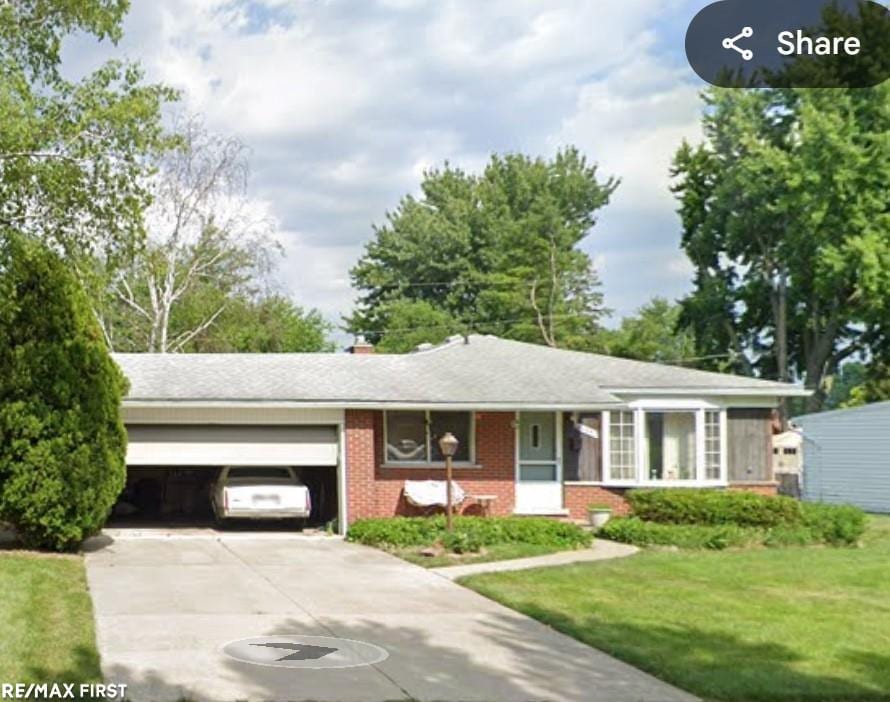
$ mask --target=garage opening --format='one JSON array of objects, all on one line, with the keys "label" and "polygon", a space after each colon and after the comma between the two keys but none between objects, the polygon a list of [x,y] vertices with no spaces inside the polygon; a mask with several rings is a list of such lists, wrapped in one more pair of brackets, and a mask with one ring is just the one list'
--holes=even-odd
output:
[{"label": "garage opening", "polygon": [[[259,511],[253,519],[225,519],[223,524],[230,528],[260,528],[293,529],[299,524],[316,528],[328,526],[337,519],[339,503],[337,469],[339,454],[337,427],[332,426],[174,425],[128,425],[128,470],[126,486],[112,512],[112,525],[179,526],[209,526],[215,523],[213,496],[224,466],[243,467],[246,472],[262,478],[264,467],[289,468],[309,491],[312,506],[307,520],[265,519]],[[274,496],[274,486],[270,486],[269,494]]]}]

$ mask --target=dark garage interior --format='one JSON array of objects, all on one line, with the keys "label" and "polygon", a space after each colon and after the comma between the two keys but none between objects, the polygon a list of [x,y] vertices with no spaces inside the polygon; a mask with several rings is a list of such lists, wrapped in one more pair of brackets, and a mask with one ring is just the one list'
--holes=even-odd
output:
[{"label": "dark garage interior", "polygon": [[[211,502],[213,488],[221,470],[220,466],[197,467],[168,467],[136,466],[128,467],[126,485],[112,512],[110,526],[210,526],[215,523]],[[337,472],[335,468],[327,467],[293,467],[295,472],[309,489],[312,501],[311,515],[305,526],[321,529],[336,519],[338,513]],[[272,520],[227,520],[223,525],[229,528],[295,528],[297,523]]]}]

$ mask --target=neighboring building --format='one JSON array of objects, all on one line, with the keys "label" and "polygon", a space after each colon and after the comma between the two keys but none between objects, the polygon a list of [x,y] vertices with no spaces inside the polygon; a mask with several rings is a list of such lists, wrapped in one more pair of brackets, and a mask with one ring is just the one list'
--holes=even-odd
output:
[{"label": "neighboring building", "polygon": [[801,457],[802,453],[802,437],[798,431],[791,430],[774,435],[772,439],[773,453],[773,474],[800,474],[802,463]]},{"label": "neighboring building", "polygon": [[341,529],[358,518],[412,513],[403,495],[404,481],[445,478],[437,438],[448,430],[461,441],[455,461],[455,479],[469,495],[495,496],[490,513],[563,515],[583,519],[588,503],[606,503],[625,510],[624,491],[639,486],[739,488],[774,493],[771,415],[781,397],[807,395],[799,386],[558,349],[475,335],[403,355],[374,354],[368,345],[359,345],[352,354],[117,354],[115,358],[132,384],[123,409],[130,438],[128,495],[144,502],[164,499],[159,515],[206,509],[204,495],[217,467],[228,465],[286,465],[299,467],[317,505],[317,522],[337,518]]},{"label": "neighboring building", "polygon": [[792,423],[801,429],[803,440],[803,496],[805,500],[833,503],[849,503],[873,512],[890,512],[890,401],[852,408],[806,415],[793,419]]}]

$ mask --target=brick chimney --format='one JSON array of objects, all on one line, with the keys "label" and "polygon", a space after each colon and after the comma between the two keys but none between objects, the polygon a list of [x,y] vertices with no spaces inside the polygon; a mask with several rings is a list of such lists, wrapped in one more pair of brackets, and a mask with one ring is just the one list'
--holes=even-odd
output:
[{"label": "brick chimney", "polygon": [[362,334],[355,337],[354,344],[346,350],[352,354],[374,354],[374,346],[366,340]]}]

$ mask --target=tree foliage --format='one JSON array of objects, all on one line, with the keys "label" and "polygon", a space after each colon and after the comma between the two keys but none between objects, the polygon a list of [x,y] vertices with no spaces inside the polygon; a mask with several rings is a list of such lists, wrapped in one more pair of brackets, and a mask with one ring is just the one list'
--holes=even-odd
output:
[{"label": "tree foliage", "polygon": [[140,240],[142,211],[149,197],[142,180],[146,172],[145,155],[166,145],[160,119],[160,106],[176,97],[174,92],[161,86],[144,84],[138,66],[116,61],[109,62],[77,83],[64,79],[60,72],[60,44],[66,34],[77,31],[114,41],[120,37],[120,22],[129,3],[118,0],[25,0],[0,3],[0,226],[36,236],[65,252],[72,259],[85,254],[111,257],[116,251],[129,249]]},{"label": "tree foliage", "polygon": [[314,309],[305,310],[286,297],[279,294],[270,294],[257,297],[242,297],[231,299],[215,325],[189,343],[183,350],[194,352],[227,352],[276,353],[333,351],[334,347],[328,338],[333,326],[324,319],[319,311]]},{"label": "tree foliage", "polygon": [[808,409],[817,409],[824,399],[824,378],[835,374],[845,359],[874,352],[890,326],[890,214],[887,195],[890,187],[890,83],[873,89],[799,90],[771,89],[754,91],[710,90],[705,94],[704,143],[695,147],[684,143],[676,155],[674,172],[684,230],[681,244],[695,266],[695,291],[683,301],[683,322],[694,329],[699,355],[729,355],[737,371],[781,379],[803,378],[815,392]]},{"label": "tree foliage", "polygon": [[305,312],[282,296],[266,291],[266,281],[281,250],[275,238],[272,224],[247,196],[248,163],[245,146],[236,139],[217,135],[206,130],[198,117],[179,119],[175,128],[177,145],[161,154],[155,162],[156,172],[148,187],[153,199],[145,217],[148,234],[146,244],[105,272],[108,281],[96,305],[106,337],[115,350],[155,352],[212,351],[318,351],[328,347],[324,337],[330,328],[316,311]]},{"label": "tree foliage", "polygon": [[62,261],[41,244],[21,236],[7,233],[0,240],[0,520],[12,524],[27,545],[62,550],[70,549],[101,527],[124,484],[126,435],[119,411],[127,382],[110,357],[84,291]]},{"label": "tree foliage", "polygon": [[[493,156],[481,175],[473,175],[449,166],[425,173],[419,197],[406,196],[366,247],[365,254],[351,272],[353,283],[362,292],[357,309],[348,320],[349,331],[366,334],[374,343],[383,339],[393,348],[405,348],[420,340],[437,339],[455,329],[469,329],[552,346],[583,347],[589,344],[603,310],[599,283],[589,256],[577,248],[595,224],[597,211],[606,205],[618,182],[613,179],[598,181],[597,170],[576,149],[561,150],[551,161],[522,155]],[[406,322],[411,329],[410,341],[397,341],[398,330]]]},{"label": "tree foliage", "polygon": [[681,307],[661,297],[655,297],[639,309],[636,315],[623,318],[618,329],[602,331],[599,337],[600,350],[609,355],[639,360],[659,362],[675,362],[688,361],[695,356],[695,340],[691,331],[680,326]]}]

